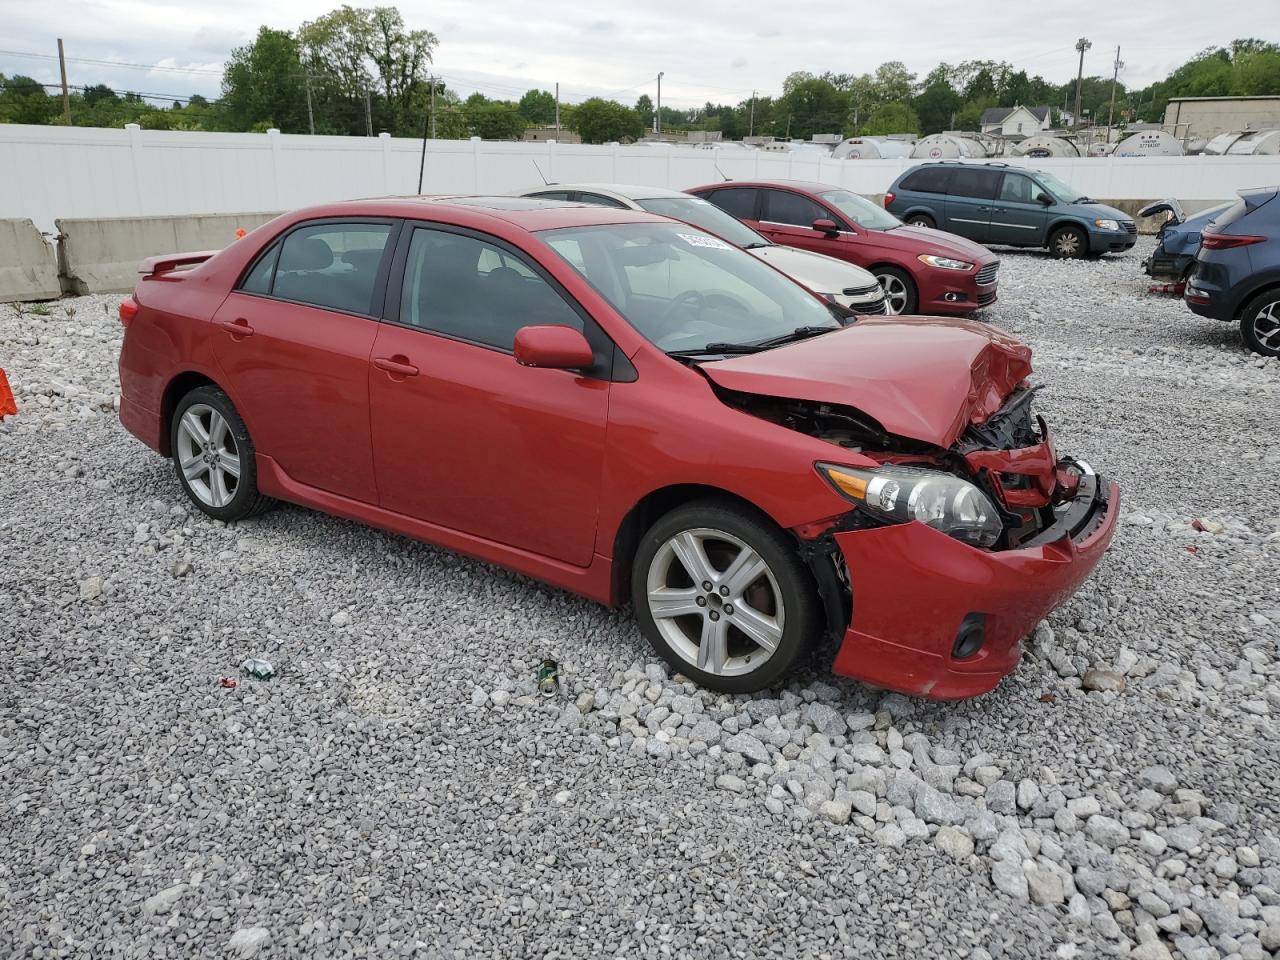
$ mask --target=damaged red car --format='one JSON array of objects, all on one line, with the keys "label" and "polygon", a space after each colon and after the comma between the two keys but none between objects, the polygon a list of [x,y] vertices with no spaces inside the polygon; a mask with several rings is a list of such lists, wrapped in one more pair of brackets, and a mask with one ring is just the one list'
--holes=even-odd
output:
[{"label": "damaged red car", "polygon": [[240,520],[279,498],[467,553],[614,606],[631,602],[643,632],[673,668],[716,690],[744,693],[776,684],[825,633],[839,640],[834,672],[911,694],[953,699],[990,691],[1018,662],[1021,639],[1088,576],[1111,539],[1119,508],[1119,490],[1083,462],[1060,456],[1034,404],[1029,348],[987,327],[959,320],[852,318],[755,258],[693,227],[645,213],[517,198],[376,199],[316,207],[279,217],[221,252],[154,258],[122,307],[121,420],[146,445],[173,459],[178,481],[199,509],[221,520]]}]

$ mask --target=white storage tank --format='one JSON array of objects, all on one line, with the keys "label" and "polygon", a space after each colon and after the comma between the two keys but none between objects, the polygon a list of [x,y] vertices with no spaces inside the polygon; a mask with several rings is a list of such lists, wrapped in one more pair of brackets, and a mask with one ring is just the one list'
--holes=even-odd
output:
[{"label": "white storage tank", "polygon": [[1081,157],[1078,147],[1072,142],[1060,137],[1044,135],[1030,137],[1011,146],[1011,156],[1018,157],[1044,158],[1053,157]]},{"label": "white storage tank", "polygon": [[1155,156],[1168,157],[1183,156],[1185,152],[1182,143],[1171,134],[1163,130],[1142,130],[1126,138],[1118,143],[1113,155],[1119,157],[1132,157]]},{"label": "white storage tank", "polygon": [[1234,142],[1225,152],[1229,155],[1275,155],[1280,154],[1280,129],[1247,132]]},{"label": "white storage tank", "polygon": [[986,148],[977,140],[952,134],[943,133],[931,135],[923,138],[916,144],[910,155],[913,159],[933,159],[984,158],[988,156]]},{"label": "white storage tank", "polygon": [[831,155],[832,145],[807,141],[775,141],[764,145],[761,149],[766,152],[785,153],[794,153],[820,157],[826,157]]},{"label": "white storage tank", "polygon": [[1209,140],[1203,151],[1205,155],[1225,155],[1233,144],[1246,134],[1246,131],[1229,131],[1217,135]]},{"label": "white storage tank", "polygon": [[911,155],[912,146],[909,142],[878,137],[852,137],[844,140],[833,149],[832,158],[837,159],[861,159],[906,158]]}]

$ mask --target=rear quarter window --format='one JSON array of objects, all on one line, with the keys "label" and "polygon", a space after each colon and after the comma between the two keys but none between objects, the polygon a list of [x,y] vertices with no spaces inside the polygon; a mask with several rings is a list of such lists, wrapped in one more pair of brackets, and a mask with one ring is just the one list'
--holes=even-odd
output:
[{"label": "rear quarter window", "polygon": [[947,194],[951,173],[950,169],[938,167],[922,167],[908,174],[899,185],[900,189],[926,193]]},{"label": "rear quarter window", "polygon": [[739,219],[755,219],[755,212],[757,193],[756,189],[746,188],[726,188],[710,191],[700,195],[707,200],[731,215]]}]

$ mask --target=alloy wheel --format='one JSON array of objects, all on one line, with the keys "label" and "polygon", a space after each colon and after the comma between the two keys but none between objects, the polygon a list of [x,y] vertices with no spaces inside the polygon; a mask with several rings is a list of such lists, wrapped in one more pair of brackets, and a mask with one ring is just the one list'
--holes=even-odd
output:
[{"label": "alloy wheel", "polygon": [[1274,355],[1280,355],[1280,301],[1273,301],[1264,305],[1255,315],[1252,321],[1254,336],[1263,347]]},{"label": "alloy wheel", "polygon": [[890,314],[899,315],[905,311],[909,296],[906,286],[900,277],[890,274],[877,274],[876,278],[880,283],[884,291],[886,303]]},{"label": "alloy wheel", "polygon": [[756,670],[774,654],[783,639],[785,611],[779,584],[765,559],[746,542],[724,531],[703,527],[681,531],[661,545],[649,566],[645,590],[649,611],[664,640],[677,655],[702,671],[721,676],[739,676]]},{"label": "alloy wheel", "polygon": [[1072,231],[1068,230],[1059,234],[1056,240],[1056,250],[1060,256],[1069,258],[1074,257],[1080,252],[1080,239],[1079,235]]},{"label": "alloy wheel", "polygon": [[207,404],[197,403],[186,408],[177,428],[178,457],[183,476],[189,488],[202,503],[215,508],[225,507],[235,497],[241,474],[241,464],[237,445],[227,422],[219,412]]}]

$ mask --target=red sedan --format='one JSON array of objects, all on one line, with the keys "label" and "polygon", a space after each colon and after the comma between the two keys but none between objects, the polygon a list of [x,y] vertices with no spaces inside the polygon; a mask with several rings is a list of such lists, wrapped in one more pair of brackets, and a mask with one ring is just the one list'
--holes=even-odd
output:
[{"label": "red sedan", "polygon": [[443,545],[615,606],[631,600],[642,629],[672,667],[715,689],[743,693],[775,684],[825,631],[843,639],[834,670],[903,692],[950,699],[988,691],[1018,662],[1020,640],[1088,575],[1113,535],[1119,492],[1082,462],[1059,458],[1031,407],[1029,349],[1007,336],[962,320],[850,319],[761,261],[693,227],[645,213],[517,198],[372,200],[328,205],[281,216],[221,252],[154,258],[122,309],[121,420],[132,433],[174,462],[178,480],[198,508],[218,520],[240,520],[278,498]]},{"label": "red sedan", "polygon": [[967,314],[996,301],[999,260],[986,247],[958,236],[934,229],[906,226],[893,215],[850,190],[827,184],[797,181],[731,182],[697,187],[687,191],[712,202],[776,242],[844,260],[873,272],[884,287],[890,314]]}]

